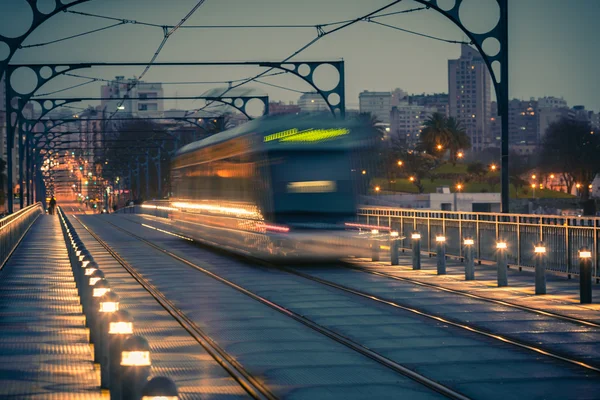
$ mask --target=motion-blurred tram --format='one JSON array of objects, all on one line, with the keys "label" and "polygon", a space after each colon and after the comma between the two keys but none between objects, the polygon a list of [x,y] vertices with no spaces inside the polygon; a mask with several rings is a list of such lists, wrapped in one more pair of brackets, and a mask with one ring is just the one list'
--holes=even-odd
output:
[{"label": "motion-blurred tram", "polygon": [[266,116],[185,146],[178,151],[172,165],[171,219],[180,233],[201,242],[246,255],[271,260],[296,260],[337,259],[348,256],[361,256],[368,253],[369,242],[355,230],[348,229],[356,217],[358,192],[355,180],[356,162],[364,151],[372,145],[369,128],[356,121],[346,121],[316,115]]}]

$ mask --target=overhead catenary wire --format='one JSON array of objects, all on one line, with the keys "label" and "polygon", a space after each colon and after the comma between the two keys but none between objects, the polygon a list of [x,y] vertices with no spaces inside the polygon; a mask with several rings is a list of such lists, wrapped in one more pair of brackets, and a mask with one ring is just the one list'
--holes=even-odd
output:
[{"label": "overhead catenary wire", "polygon": [[94,33],[110,29],[119,26],[126,24],[123,21],[118,23],[114,24],[100,28],[69,36],[50,41],[39,43],[28,45],[23,45],[19,46],[19,49],[24,49],[44,46],[64,41],[84,36]]},{"label": "overhead catenary wire", "polygon": [[[137,86],[137,84],[145,75],[150,69],[170,37],[186,22],[205,1],[206,0],[200,0],[179,22],[179,23],[169,30],[165,27],[163,27],[164,33],[163,39],[154,54],[150,61],[145,68],[142,73],[136,80],[127,90],[125,96],[127,96],[132,89]],[[115,114],[117,114],[123,103],[124,99],[118,105],[116,111],[108,118],[109,122]]]},{"label": "overhead catenary wire", "polygon": [[[281,63],[285,63],[300,53],[305,50],[324,37],[343,29],[377,14],[403,1],[404,0],[395,0],[390,3],[382,7],[363,16],[354,19],[329,31],[325,31],[322,29],[318,29],[318,35],[313,39],[290,55],[281,61]],[[229,87],[223,93],[219,95],[221,97],[233,89],[242,86],[263,76],[274,69],[274,67],[272,67],[245,81]],[[213,103],[210,102],[202,108],[197,109],[197,111],[202,111],[209,105]]]}]

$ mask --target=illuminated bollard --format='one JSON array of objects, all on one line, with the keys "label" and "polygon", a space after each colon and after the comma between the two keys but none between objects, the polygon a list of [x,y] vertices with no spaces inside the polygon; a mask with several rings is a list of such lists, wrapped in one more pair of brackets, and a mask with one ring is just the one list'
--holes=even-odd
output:
[{"label": "illuminated bollard", "polygon": [[154,377],[146,383],[142,391],[142,400],[178,400],[178,391],[177,387],[174,382],[170,379],[166,377]]},{"label": "illuminated bollard", "polygon": [[[86,314],[88,322],[93,319],[92,304],[92,296],[94,287],[101,281],[105,279],[102,271],[98,269],[86,278],[84,275],[84,281],[88,280],[87,281],[87,285],[83,284],[82,298],[82,302],[84,313]],[[89,323],[87,327],[90,327]]]},{"label": "illuminated bollard", "polygon": [[133,334],[133,319],[127,311],[119,310],[114,313],[110,316],[110,320],[108,328],[108,361],[110,396],[111,400],[121,400],[121,384],[120,365],[122,348],[126,338]]},{"label": "illuminated bollard", "polygon": [[579,275],[580,277],[580,304],[592,304],[592,253],[588,248],[583,248],[579,251],[580,267]]},{"label": "illuminated bollard", "polygon": [[507,246],[507,242],[500,241],[496,244],[497,252],[497,275],[498,287],[504,287],[508,286],[507,275],[507,256],[506,252]]},{"label": "illuminated bollard", "polygon": [[398,232],[394,231],[393,230],[390,234],[390,253],[391,265],[399,265],[399,245],[400,243],[399,236]]},{"label": "illuminated bollard", "polygon": [[97,363],[101,359],[100,354],[100,347],[98,346],[101,334],[100,327],[100,318],[101,316],[99,311],[100,307],[100,299],[107,293],[111,291],[108,282],[104,279],[97,282],[93,289],[92,294],[91,310],[88,314],[88,318],[90,319],[90,334],[92,341],[94,344],[94,359]]},{"label": "illuminated bollard", "polygon": [[436,247],[437,269],[437,275],[446,275],[446,265],[445,248],[445,244],[446,238],[443,236],[436,236]]},{"label": "illuminated bollard", "polygon": [[420,270],[421,268],[421,252],[420,247],[421,249],[420,242],[421,236],[419,232],[414,232],[411,234],[412,244],[412,260],[413,270]]},{"label": "illuminated bollard", "polygon": [[379,243],[377,239],[377,235],[379,234],[379,230],[375,229],[374,228],[371,232],[372,236],[371,242],[372,256],[372,261],[375,262],[380,261],[379,250]]},{"label": "illuminated bollard", "polygon": [[95,271],[99,269],[99,268],[98,264],[94,261],[92,261],[82,266],[79,269],[79,275],[78,273],[79,279],[79,285],[83,288],[84,284],[88,284],[89,278],[93,273]]},{"label": "illuminated bollard", "polygon": [[535,294],[537,295],[546,294],[546,248],[544,243],[540,242],[534,247],[535,261]]},{"label": "illuminated bollard", "polygon": [[99,350],[99,358],[95,360],[100,363],[101,369],[101,387],[107,389],[109,388],[109,329],[109,325],[112,315],[119,310],[119,297],[114,291],[109,291],[100,298],[99,307],[99,342],[97,346]]},{"label": "illuminated bollard", "polygon": [[474,239],[464,239],[465,259],[465,280],[469,281],[475,279],[474,258]]},{"label": "illuminated bollard", "polygon": [[125,340],[121,353],[121,370],[122,380],[121,387],[123,400],[138,399],[142,397],[142,390],[146,383],[150,374],[150,370],[151,364],[149,347],[148,343],[142,336],[132,336]]}]

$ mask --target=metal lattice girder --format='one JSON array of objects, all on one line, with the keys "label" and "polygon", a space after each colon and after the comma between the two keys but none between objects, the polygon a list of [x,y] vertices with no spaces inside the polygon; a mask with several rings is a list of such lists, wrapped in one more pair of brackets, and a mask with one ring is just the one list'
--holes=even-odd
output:
[{"label": "metal lattice girder", "polygon": [[[344,61],[323,61],[321,62],[288,62],[284,63],[276,62],[270,62],[260,63],[260,66],[279,69],[283,70],[298,76],[314,88],[317,93],[319,93],[327,104],[334,116],[345,118],[345,84]],[[327,68],[333,68],[337,73],[337,79],[332,82],[323,83],[316,80],[318,74],[325,73]],[[324,72],[320,72],[323,68]]]},{"label": "metal lattice girder", "polygon": [[19,6],[24,12],[27,7],[31,12],[32,18],[29,24],[19,26],[20,31],[13,37],[4,36],[0,34],[0,79],[4,74],[6,69],[14,54],[21,46],[27,37],[42,24],[60,12],[65,11],[69,8],[82,3],[86,2],[91,0],[53,0],[54,4],[37,0],[11,0],[11,6]]},{"label": "metal lattice girder", "polygon": [[[508,0],[413,0],[434,9],[449,19],[466,34],[480,53],[490,72],[497,97],[498,107],[502,127],[501,138],[501,190],[502,212],[509,213],[509,158],[508,111],[509,100],[508,51]],[[496,21],[487,26],[480,26],[478,21],[465,21],[460,17],[468,14],[471,9],[478,12],[484,11],[490,13],[491,19]],[[480,20],[487,20],[485,17]]]}]

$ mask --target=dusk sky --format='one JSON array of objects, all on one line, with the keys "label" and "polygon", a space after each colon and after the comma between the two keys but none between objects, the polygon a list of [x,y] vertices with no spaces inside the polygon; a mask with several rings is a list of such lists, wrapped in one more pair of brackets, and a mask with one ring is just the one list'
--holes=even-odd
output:
[{"label": "dusk sky", "polygon": [[[580,104],[600,112],[600,95],[598,26],[600,22],[600,0],[509,0],[510,80],[510,97],[522,99],[544,96],[564,97],[571,106]],[[324,38],[297,56],[294,60],[345,60],[347,108],[357,108],[359,92],[363,90],[389,90],[399,87],[410,93],[447,92],[447,60],[460,56],[460,46],[413,35],[366,22],[361,22]],[[279,29],[180,29],[168,40],[157,61],[214,61],[283,60],[316,36],[315,28]],[[389,3],[389,0],[207,0],[185,25],[294,24],[315,25],[358,17]],[[162,28],[128,24],[68,41],[18,51],[12,63],[51,62],[117,61],[148,62],[163,38]],[[197,0],[94,0],[72,9],[79,11],[160,24],[174,25],[193,8]],[[197,67],[175,68],[153,67],[143,80],[157,82],[234,80],[255,74],[262,69],[246,67]],[[466,40],[464,34],[442,15],[431,9],[380,18],[383,23],[451,40]],[[27,38],[26,45],[37,44],[113,24],[107,20],[61,12]],[[27,8],[25,0],[0,0],[0,33],[8,34],[26,25]],[[81,75],[110,79],[117,75],[139,76],[144,67],[98,68],[76,71]],[[482,25],[493,18],[495,0],[465,0],[476,7],[467,23]],[[188,85],[165,85],[165,95],[193,96],[220,85]],[[303,91],[310,91],[310,87],[296,77],[288,75],[267,78],[263,81]],[[266,91],[272,100],[296,101],[301,94],[260,84],[248,85]],[[55,96],[99,96],[101,83],[93,83]],[[43,93],[84,82],[82,79],[62,77],[54,80],[38,92]],[[421,7],[419,3],[406,0],[385,12]],[[178,109],[199,108],[204,102],[179,101]],[[166,108],[174,108],[175,102],[167,102]]]}]

